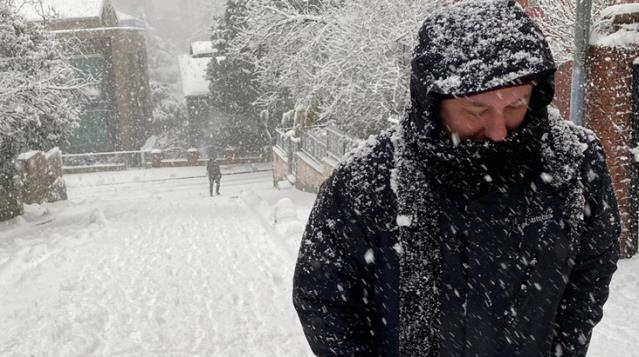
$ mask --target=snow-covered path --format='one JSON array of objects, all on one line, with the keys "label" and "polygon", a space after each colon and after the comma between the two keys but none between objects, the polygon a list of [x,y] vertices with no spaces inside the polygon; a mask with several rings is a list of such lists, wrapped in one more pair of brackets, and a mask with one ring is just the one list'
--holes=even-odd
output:
[{"label": "snow-covered path", "polygon": [[144,178],[128,183],[103,183],[99,186],[84,185],[84,181],[95,177],[68,177],[71,202],[51,205],[44,217],[55,217],[57,221],[34,227],[32,222],[22,222],[4,232],[14,236],[0,241],[0,284],[3,293],[0,297],[0,356],[85,356],[89,355],[164,356],[303,356],[309,353],[290,301],[290,288],[295,255],[293,239],[298,239],[312,196],[289,190],[290,194],[303,202],[299,220],[290,219],[285,234],[277,234],[257,208],[269,205],[256,192],[262,191],[273,200],[287,195],[287,191],[273,192],[269,172],[225,177],[222,188],[223,196],[211,198],[207,196],[207,183],[205,178],[144,182]]}]

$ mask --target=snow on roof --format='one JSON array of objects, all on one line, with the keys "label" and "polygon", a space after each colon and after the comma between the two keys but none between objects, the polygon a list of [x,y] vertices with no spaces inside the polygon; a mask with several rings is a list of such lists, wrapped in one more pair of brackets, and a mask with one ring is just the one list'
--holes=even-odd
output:
[{"label": "snow on roof", "polygon": [[126,13],[120,11],[116,11],[118,19],[118,25],[121,27],[135,27],[144,28],[145,26],[144,22],[141,20],[137,18]]},{"label": "snow on roof", "polygon": [[28,161],[32,158],[37,154],[40,152],[36,150],[30,150],[30,151],[23,153],[20,154],[17,158],[17,160],[24,161]]},{"label": "snow on roof", "polygon": [[589,44],[601,47],[635,48],[639,42],[639,29],[635,28],[621,28],[617,31],[610,34],[605,34],[594,32]]},{"label": "snow on roof", "polygon": [[211,41],[197,41],[192,43],[191,44],[191,54],[195,57],[199,57],[207,55],[212,55],[217,52],[217,48],[216,50],[213,46],[213,42]]},{"label": "snow on roof", "polygon": [[181,75],[184,97],[193,96],[209,95],[209,87],[210,81],[206,77],[206,73],[207,67],[212,58],[206,57],[195,58],[185,54],[178,57]]},{"label": "snow on roof", "polygon": [[593,30],[590,39],[590,44],[595,46],[604,47],[635,48],[639,42],[639,25],[635,23],[629,23],[613,24],[617,16],[627,14],[632,14],[639,13],[639,3],[634,3],[630,4],[622,4],[610,6],[601,11],[601,19],[597,25]]},{"label": "snow on roof", "polygon": [[639,12],[639,3],[629,3],[625,4],[620,4],[607,7],[600,12],[600,17],[613,17],[619,15],[636,13]]},{"label": "snow on roof", "polygon": [[124,12],[118,10],[116,12],[119,20],[137,20],[137,18]]},{"label": "snow on roof", "polygon": [[45,154],[45,156],[47,159],[48,160],[53,157],[56,156],[61,156],[61,151],[58,147],[54,147]]},{"label": "snow on roof", "polygon": [[101,17],[105,0],[41,0],[42,4],[41,7],[39,0],[26,2],[19,10],[19,14],[31,21],[36,21],[41,20],[45,17],[52,17],[64,19],[92,18]]}]

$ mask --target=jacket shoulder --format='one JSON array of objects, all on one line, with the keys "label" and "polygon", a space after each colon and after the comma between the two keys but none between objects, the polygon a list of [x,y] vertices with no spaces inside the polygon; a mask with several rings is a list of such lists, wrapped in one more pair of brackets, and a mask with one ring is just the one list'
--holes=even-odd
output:
[{"label": "jacket shoulder", "polygon": [[357,148],[350,152],[334,171],[329,180],[339,192],[343,201],[357,212],[369,217],[377,216],[381,207],[393,207],[394,195],[390,185],[391,181],[391,173],[394,167],[394,146],[391,140],[392,129],[376,136],[371,137],[361,143]]},{"label": "jacket shoulder", "polygon": [[348,153],[343,161],[339,164],[335,170],[335,174],[339,176],[345,176],[348,181],[348,186],[359,187],[367,187],[373,184],[380,184],[390,178],[390,172],[394,165],[394,147],[391,141],[392,132],[388,131],[372,137],[360,143],[357,148]]},{"label": "jacket shoulder", "polygon": [[579,169],[580,181],[584,184],[586,199],[590,200],[600,195],[602,187],[602,183],[610,181],[610,174],[608,169],[605,150],[600,140],[592,130],[583,127],[566,120],[561,120],[561,127],[568,135],[572,140],[571,146],[581,154],[581,164]]},{"label": "jacket shoulder", "polygon": [[558,181],[562,181],[569,182],[578,177],[579,173],[582,174],[596,167],[596,171],[601,171],[605,166],[605,156],[602,145],[593,131],[563,119],[557,109],[553,108],[549,110],[549,118],[551,123],[550,140],[544,140],[549,144],[545,146],[544,159],[549,169]]}]

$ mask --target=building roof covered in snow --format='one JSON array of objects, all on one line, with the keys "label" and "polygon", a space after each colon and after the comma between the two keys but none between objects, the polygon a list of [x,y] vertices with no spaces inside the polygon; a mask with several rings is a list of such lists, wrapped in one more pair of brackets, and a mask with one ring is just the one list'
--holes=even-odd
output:
[{"label": "building roof covered in snow", "polygon": [[187,54],[178,56],[180,57],[178,58],[182,82],[184,97],[209,95],[209,85],[210,81],[206,78],[206,72],[208,64],[211,60],[211,57],[205,57],[195,58]]},{"label": "building roof covered in snow", "polygon": [[623,15],[635,13],[639,13],[639,3],[627,3],[623,4],[620,4],[609,6],[603,9],[600,14],[600,17],[611,17],[619,15]]},{"label": "building roof covered in snow", "polygon": [[117,10],[118,24],[121,27],[144,28],[146,27],[144,22],[140,19],[123,12]]},{"label": "building roof covered in snow", "polygon": [[29,21],[38,21],[44,18],[73,19],[92,18],[97,18],[101,17],[107,0],[39,0],[25,2],[19,9],[19,13]]},{"label": "building roof covered in snow", "polygon": [[191,44],[191,50],[190,52],[193,57],[210,57],[214,55],[218,51],[213,46],[213,41],[197,41],[192,43]]}]

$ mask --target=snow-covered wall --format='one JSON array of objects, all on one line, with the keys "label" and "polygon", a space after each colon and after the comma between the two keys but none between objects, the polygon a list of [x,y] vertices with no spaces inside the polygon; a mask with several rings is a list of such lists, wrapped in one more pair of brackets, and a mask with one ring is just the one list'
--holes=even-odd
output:
[{"label": "snow-covered wall", "polygon": [[631,49],[639,47],[639,3],[632,3],[630,4],[621,4],[608,7],[601,11],[600,18],[593,30],[590,39],[590,44],[594,46],[603,47],[616,47],[620,48]]},{"label": "snow-covered wall", "polygon": [[586,116],[585,125],[594,131],[600,139],[607,155],[607,161],[611,174],[622,218],[621,250],[623,255],[629,256],[636,252],[636,238],[639,233],[639,221],[636,212],[639,206],[639,191],[637,187],[636,167],[633,158],[632,149],[638,146],[636,130],[638,132],[633,106],[638,105],[636,95],[633,95],[633,77],[639,73],[633,75],[633,62],[639,55],[639,4],[623,4],[609,7],[601,11],[602,17],[597,21],[590,40],[588,70],[589,76],[586,97]]}]

